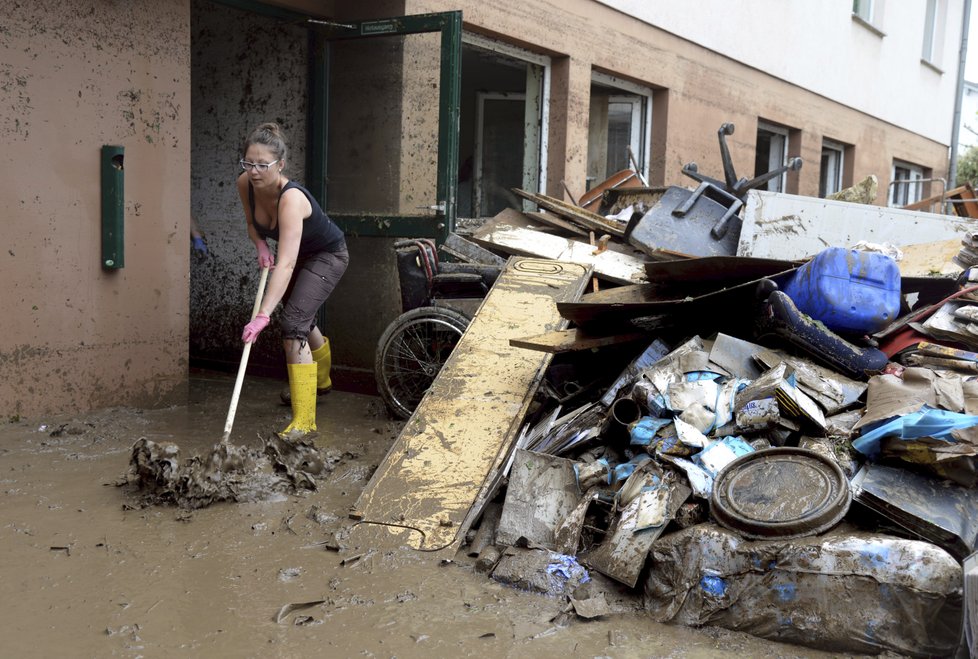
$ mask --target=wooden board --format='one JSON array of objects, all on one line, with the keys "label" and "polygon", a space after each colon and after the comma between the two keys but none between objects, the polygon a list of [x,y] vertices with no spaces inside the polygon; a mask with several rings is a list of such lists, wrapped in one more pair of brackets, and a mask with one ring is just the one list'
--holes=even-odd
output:
[{"label": "wooden board", "polygon": [[585,264],[593,267],[595,275],[602,279],[621,284],[638,284],[646,281],[645,262],[635,257],[609,250],[595,254],[596,248],[588,243],[542,233],[513,223],[506,222],[504,217],[498,216],[472,234],[472,241],[497,250],[517,255],[533,256],[563,262]]},{"label": "wooden board", "polygon": [[581,236],[586,238],[590,235],[588,231],[562,219],[556,215],[544,210],[536,212],[525,212],[522,214],[530,220],[538,222],[566,232],[572,235]]},{"label": "wooden board", "polygon": [[622,224],[609,220],[602,216],[579,207],[545,195],[531,193],[514,187],[513,192],[517,195],[534,203],[539,207],[554,213],[589,230],[602,233],[608,233],[614,236],[623,237],[625,228]]},{"label": "wooden board", "polygon": [[640,332],[606,335],[593,335],[579,328],[549,332],[534,336],[510,339],[510,345],[515,347],[557,354],[591,349],[649,339],[648,334]]},{"label": "wooden board", "polygon": [[580,207],[592,212],[598,213],[600,208],[604,191],[624,187],[633,187],[644,186],[637,173],[631,169],[626,169],[614,173],[605,180],[598,184],[582,195],[578,201]]},{"label": "wooden board", "polygon": [[352,544],[364,543],[364,537],[376,545],[405,543],[425,551],[458,549],[473,518],[470,512],[476,502],[483,499],[498,470],[512,448],[527,409],[552,357],[548,354],[510,347],[508,339],[565,327],[555,307],[558,301],[577,299],[592,273],[584,266],[530,258],[511,258],[444,366],[357,501],[352,517],[362,520],[351,535]]}]

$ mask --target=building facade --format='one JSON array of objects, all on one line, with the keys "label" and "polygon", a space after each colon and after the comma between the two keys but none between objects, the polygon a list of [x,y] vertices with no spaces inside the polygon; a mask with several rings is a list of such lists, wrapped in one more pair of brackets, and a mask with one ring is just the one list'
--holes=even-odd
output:
[{"label": "building facade", "polygon": [[[182,398],[190,364],[230,368],[240,358],[240,332],[253,302],[259,274],[234,187],[241,140],[260,121],[279,121],[291,139],[287,174],[309,186],[348,232],[352,265],[325,309],[325,327],[333,342],[338,384],[370,381],[377,337],[401,310],[392,242],[399,237],[443,236],[459,218],[484,217],[523,203],[510,192],[517,187],[567,199],[625,167],[638,167],[651,185],[691,184],[680,168],[693,161],[704,175],[723,176],[716,132],[726,122],[736,127],[727,141],[738,176],[750,178],[799,155],[805,164],[769,185],[786,192],[819,197],[875,173],[881,183],[877,203],[901,204],[930,192],[928,181],[947,177],[963,0],[785,2],[766,0],[655,4],[631,0],[455,1],[174,0],[121,4],[104,0],[38,1],[9,10],[0,33],[0,114],[10,165],[1,188],[8,213],[4,331],[0,335],[0,397],[4,418],[118,405],[152,406]],[[283,360],[273,331],[252,350],[253,373],[275,374]],[[188,234],[192,215],[207,235],[210,254],[191,257]],[[122,232],[112,229],[111,186],[122,196]]]}]

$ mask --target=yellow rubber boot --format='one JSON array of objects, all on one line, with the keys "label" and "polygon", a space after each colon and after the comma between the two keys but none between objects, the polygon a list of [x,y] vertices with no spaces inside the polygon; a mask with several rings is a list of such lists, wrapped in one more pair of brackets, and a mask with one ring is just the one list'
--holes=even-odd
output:
[{"label": "yellow rubber boot", "polygon": [[[312,357],[317,366],[317,386],[316,390],[317,396],[325,395],[331,391],[332,385],[330,373],[331,369],[331,355],[330,344],[328,338],[324,337],[324,343],[320,348],[311,351]],[[291,405],[291,386],[282,387],[280,398],[283,405]]]},{"label": "yellow rubber boot", "polygon": [[280,434],[285,435],[303,435],[307,433],[316,431],[316,398],[317,366],[314,362],[307,364],[287,364],[291,397],[292,421]]},{"label": "yellow rubber boot", "polygon": [[319,348],[312,351],[312,357],[317,366],[317,394],[322,394],[328,392],[332,387],[330,372],[331,368],[331,352],[329,339],[324,336],[324,344]]}]

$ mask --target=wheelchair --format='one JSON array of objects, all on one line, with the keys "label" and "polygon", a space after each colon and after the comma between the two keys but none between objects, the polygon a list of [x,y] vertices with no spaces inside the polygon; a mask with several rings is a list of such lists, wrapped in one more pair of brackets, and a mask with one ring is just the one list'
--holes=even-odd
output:
[{"label": "wheelchair", "polygon": [[502,269],[498,266],[440,261],[434,241],[427,239],[400,240],[394,243],[401,294],[402,313],[389,324],[378,341],[375,359],[375,375],[378,391],[389,413],[400,420],[409,418],[458,343],[483,299]]}]

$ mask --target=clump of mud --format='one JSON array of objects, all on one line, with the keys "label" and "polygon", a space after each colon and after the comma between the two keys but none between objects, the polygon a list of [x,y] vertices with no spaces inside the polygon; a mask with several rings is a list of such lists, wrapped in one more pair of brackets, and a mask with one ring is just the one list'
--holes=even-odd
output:
[{"label": "clump of mud", "polygon": [[132,446],[128,470],[119,484],[136,487],[145,505],[172,504],[188,509],[199,509],[220,501],[243,502],[266,500],[278,496],[316,489],[316,479],[332,471],[336,459],[321,454],[313,442],[313,436],[291,441],[272,433],[269,438],[260,437],[264,447],[260,450],[223,443],[216,444],[207,455],[181,459],[179,446],[169,442],[158,443],[142,437]]}]

